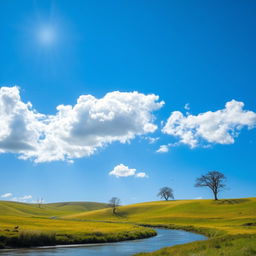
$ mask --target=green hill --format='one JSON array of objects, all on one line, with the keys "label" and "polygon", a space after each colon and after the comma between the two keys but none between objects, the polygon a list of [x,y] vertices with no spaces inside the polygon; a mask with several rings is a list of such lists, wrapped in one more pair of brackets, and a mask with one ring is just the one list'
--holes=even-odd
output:
[{"label": "green hill", "polygon": [[[214,201],[212,200],[188,200],[166,201],[149,202],[119,207],[118,211],[118,215],[113,215],[110,208],[81,213],[77,213],[65,216],[64,218],[70,219],[91,220],[106,220],[122,222],[126,222],[141,223],[155,225],[159,224],[178,225],[187,225],[204,228],[211,228],[231,234],[244,233],[256,233],[256,198],[249,198],[245,199],[234,199]],[[255,223],[251,225],[250,223]]]},{"label": "green hill", "polygon": [[60,203],[44,204],[40,206],[36,204],[31,204],[6,201],[0,201],[0,248],[37,246],[61,244],[91,243],[120,241],[124,240],[142,238],[152,236],[156,234],[154,230],[130,224],[106,223],[102,223],[93,221],[67,220],[61,219],[62,216],[75,213],[91,211],[92,210],[106,208],[107,204],[102,203],[84,202],[64,202]]},{"label": "green hill", "polygon": [[[256,198],[247,198],[243,199],[228,199],[215,201],[211,200],[183,200],[148,202],[118,207],[116,215],[112,213],[112,209],[107,208],[107,204],[86,202],[65,202],[61,203],[45,204],[40,208],[35,204],[28,204],[13,202],[0,201],[0,247],[11,246],[43,245],[37,242],[43,241],[44,244],[57,244],[118,241],[152,236],[156,232],[141,226],[150,226],[148,227],[161,226],[167,228],[183,229],[204,234],[208,236],[209,240],[166,248],[156,252],[148,254],[140,254],[144,255],[197,256],[251,256],[256,255]],[[12,244],[14,240],[19,242],[15,244]],[[17,231],[14,226],[19,226]],[[45,236],[49,238],[41,238]]]},{"label": "green hill", "polygon": [[211,200],[182,200],[172,201],[150,202],[119,207],[117,215],[113,215],[110,209],[105,209],[82,213],[78,213],[65,216],[65,218],[70,219],[109,221],[122,223],[134,223],[152,226],[160,226],[168,228],[174,228],[192,231],[207,235],[210,239],[206,241],[197,242],[163,249],[153,253],[140,254],[140,255],[155,256],[200,256],[256,256],[256,198],[247,198],[245,199],[232,199],[215,201]]},{"label": "green hill", "polygon": [[32,204],[16,202],[8,201],[0,201],[0,215],[27,216],[37,215],[42,216],[58,216],[75,213],[95,210],[102,209],[108,207],[108,205],[104,203],[86,202],[64,202],[58,203],[42,204],[39,208],[39,204]]},{"label": "green hill", "polygon": [[59,202],[61,203],[57,203],[45,204],[44,206],[49,209],[59,210],[63,212],[79,212],[86,211],[84,212],[96,210],[103,209],[108,207],[108,204],[104,203],[90,202]]}]

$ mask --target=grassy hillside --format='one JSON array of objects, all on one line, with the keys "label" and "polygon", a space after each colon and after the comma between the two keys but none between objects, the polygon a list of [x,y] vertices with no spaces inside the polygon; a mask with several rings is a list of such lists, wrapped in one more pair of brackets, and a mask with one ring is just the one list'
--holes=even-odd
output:
[{"label": "grassy hillside", "polygon": [[[156,252],[142,255],[148,255],[157,256],[161,255],[184,256],[251,256],[256,255],[256,198],[248,198],[244,199],[232,199],[215,201],[211,200],[187,200],[167,201],[149,202],[119,207],[117,211],[117,215],[113,215],[112,210],[103,204],[78,202],[49,204],[40,208],[36,205],[8,202],[0,202],[0,245],[23,246],[49,244],[81,243],[92,242],[103,242],[116,241],[146,237],[154,235],[154,231],[137,225],[138,224],[148,226],[160,226],[168,228],[178,228],[198,232],[209,236],[209,240],[166,248]],[[19,226],[18,230],[15,230],[15,226]]]},{"label": "grassy hillside", "polygon": [[102,209],[108,207],[108,204],[104,203],[88,202],[62,202],[58,203],[54,203],[43,205],[46,207],[50,209],[54,208],[54,209],[63,211],[68,212],[76,212],[89,211]]},{"label": "grassy hillside", "polygon": [[101,209],[109,207],[105,203],[85,202],[64,202],[58,203],[44,204],[40,207],[36,204],[32,204],[16,202],[8,201],[0,201],[0,216],[6,215],[11,216],[9,215],[16,216],[33,216],[37,215],[42,216],[58,216],[70,214],[74,213],[83,212]]},{"label": "grassy hillside", "polygon": [[140,238],[155,235],[155,232],[151,229],[140,227],[136,225],[126,224],[106,223],[102,223],[91,221],[82,222],[77,220],[66,220],[60,219],[63,215],[72,214],[107,207],[107,205],[102,203],[80,202],[63,203],[45,204],[39,208],[38,205],[14,202],[0,201],[0,248],[9,247],[22,247],[42,245],[64,244],[96,242],[106,242]]},{"label": "grassy hillside", "polygon": [[249,256],[256,255],[256,198],[249,198],[245,199],[234,199],[214,201],[212,200],[188,200],[152,202],[143,203],[120,207],[118,211],[118,216],[114,216],[109,208],[85,213],[78,213],[65,216],[66,219],[95,220],[106,220],[115,222],[136,223],[155,226],[161,226],[169,228],[180,228],[197,232],[202,233],[210,237],[210,240],[167,248],[154,253],[140,255],[167,255],[190,256],[200,255],[201,256],[216,256],[220,255],[235,256]]}]

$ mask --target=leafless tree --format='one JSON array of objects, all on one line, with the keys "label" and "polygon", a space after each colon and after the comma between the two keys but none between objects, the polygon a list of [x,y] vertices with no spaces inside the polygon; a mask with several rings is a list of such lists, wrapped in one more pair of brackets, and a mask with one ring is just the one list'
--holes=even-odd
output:
[{"label": "leafless tree", "polygon": [[117,207],[120,206],[121,202],[119,198],[115,197],[112,197],[109,202],[109,205],[112,209],[113,214],[116,214]]},{"label": "leafless tree", "polygon": [[162,187],[157,195],[158,197],[163,198],[167,201],[171,198],[174,199],[173,190],[169,187]]},{"label": "leafless tree", "polygon": [[226,178],[224,174],[220,172],[216,171],[211,171],[206,174],[196,179],[195,187],[209,187],[212,191],[214,195],[214,199],[217,200],[218,200],[218,194],[224,187],[225,189],[225,184]]},{"label": "leafless tree", "polygon": [[41,208],[43,204],[44,201],[43,198],[39,198],[38,200],[37,198],[37,203],[39,208]]}]

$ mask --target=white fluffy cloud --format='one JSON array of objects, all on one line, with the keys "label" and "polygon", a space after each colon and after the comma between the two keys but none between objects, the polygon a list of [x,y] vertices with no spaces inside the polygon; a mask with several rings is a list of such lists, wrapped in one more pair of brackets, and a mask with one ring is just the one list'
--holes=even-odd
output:
[{"label": "white fluffy cloud", "polygon": [[135,176],[135,177],[140,178],[148,178],[148,175],[144,172],[138,172],[140,173],[136,173]]},{"label": "white fluffy cloud", "polygon": [[153,144],[157,142],[160,138],[158,137],[153,137],[147,136],[143,138],[148,141],[149,144]]},{"label": "white fluffy cloud", "polygon": [[32,196],[30,195],[26,195],[18,197],[17,196],[13,196],[13,194],[11,193],[6,193],[4,194],[3,195],[2,193],[1,198],[4,198],[4,200],[8,200],[22,202],[26,202],[31,200],[32,198]]},{"label": "white fluffy cloud", "polygon": [[108,93],[102,98],[98,99],[91,95],[83,95],[78,98],[77,102],[74,106],[68,105],[61,105],[57,106],[57,113],[53,115],[40,114],[33,108],[31,103],[25,103],[21,100],[19,87],[2,87],[0,90],[0,153],[18,153],[21,159],[32,159],[36,162],[47,162],[59,160],[69,160],[92,155],[97,149],[115,141],[125,143],[134,138],[138,135],[142,135],[154,132],[158,128],[154,123],[154,118],[153,111],[157,110],[163,106],[164,102],[159,102],[159,97],[153,94],[147,95],[136,92],[121,92],[117,91]]},{"label": "white fluffy cloud", "polygon": [[32,199],[32,196],[30,195],[26,195],[22,197],[20,197],[20,200],[27,200]]},{"label": "white fluffy cloud", "polygon": [[26,196],[16,197],[11,198],[12,201],[22,202],[26,202],[31,201],[33,197],[30,195],[24,195]]},{"label": "white fluffy cloud", "polygon": [[162,130],[163,133],[178,137],[181,143],[187,144],[191,146],[192,148],[200,145],[200,142],[205,141],[208,143],[229,144],[234,143],[235,139],[239,134],[239,131],[244,127],[248,127],[248,129],[254,128],[256,124],[256,113],[252,111],[248,111],[243,109],[244,103],[233,100],[226,103],[225,108],[214,112],[210,111],[196,115],[189,114],[185,116],[179,111],[175,111],[171,114]]},{"label": "white fluffy cloud", "polygon": [[123,177],[134,176],[140,178],[144,178],[148,177],[146,173],[144,172],[138,172],[138,174],[136,169],[130,169],[129,167],[122,164],[118,164],[120,165],[115,166],[113,170],[109,172],[109,175],[112,175],[116,177]]},{"label": "white fluffy cloud", "polygon": [[190,109],[190,104],[188,103],[186,103],[184,107],[185,110],[189,111]]},{"label": "white fluffy cloud", "polygon": [[1,197],[2,198],[8,198],[12,197],[12,193],[4,193],[6,194],[2,194]]},{"label": "white fluffy cloud", "polygon": [[40,120],[43,116],[34,111],[32,107],[31,103],[25,103],[21,101],[19,93],[19,89],[16,87],[2,87],[0,90],[0,152],[2,153],[6,152],[19,153],[23,154],[30,151],[36,150],[36,149],[40,135],[40,131],[43,125]]},{"label": "white fluffy cloud", "polygon": [[160,145],[159,149],[155,152],[160,153],[167,153],[169,150],[169,146],[167,145]]}]

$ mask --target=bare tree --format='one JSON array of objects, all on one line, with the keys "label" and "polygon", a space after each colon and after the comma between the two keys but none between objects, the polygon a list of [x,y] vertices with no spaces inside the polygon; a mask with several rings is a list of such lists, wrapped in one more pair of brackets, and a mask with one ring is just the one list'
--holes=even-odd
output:
[{"label": "bare tree", "polygon": [[217,200],[218,200],[218,194],[224,187],[225,189],[225,184],[226,178],[224,174],[220,172],[216,171],[211,171],[206,174],[196,179],[195,187],[209,187],[212,191],[214,195],[214,199]]},{"label": "bare tree", "polygon": [[171,198],[174,199],[173,190],[169,187],[162,187],[157,195],[158,197],[163,198],[167,201]]},{"label": "bare tree", "polygon": [[112,209],[113,214],[116,214],[117,207],[120,206],[120,202],[121,203],[120,199],[116,197],[112,197],[109,202],[109,205]]},{"label": "bare tree", "polygon": [[38,200],[37,198],[37,203],[39,208],[41,208],[42,204],[43,206],[44,199],[43,198],[39,198]]}]

